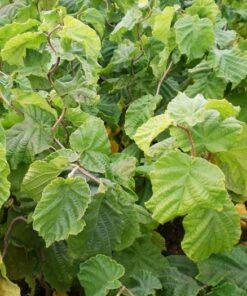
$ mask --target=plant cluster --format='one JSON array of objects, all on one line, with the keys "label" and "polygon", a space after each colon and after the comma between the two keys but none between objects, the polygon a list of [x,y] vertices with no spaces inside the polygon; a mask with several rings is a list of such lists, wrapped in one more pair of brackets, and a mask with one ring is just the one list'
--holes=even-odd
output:
[{"label": "plant cluster", "polygon": [[196,296],[247,295],[247,213],[245,205],[247,198],[247,38],[247,2],[235,0],[195,0],[191,1],[171,0],[0,0],[0,249],[0,296],[40,295],[133,296]]}]

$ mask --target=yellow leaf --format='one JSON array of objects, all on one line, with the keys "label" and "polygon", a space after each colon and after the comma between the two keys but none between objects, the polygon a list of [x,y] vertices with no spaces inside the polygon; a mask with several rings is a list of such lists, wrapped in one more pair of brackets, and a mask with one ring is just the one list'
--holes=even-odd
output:
[{"label": "yellow leaf", "polygon": [[6,279],[2,278],[0,280],[0,295],[3,296],[20,296],[20,289],[17,285]]}]

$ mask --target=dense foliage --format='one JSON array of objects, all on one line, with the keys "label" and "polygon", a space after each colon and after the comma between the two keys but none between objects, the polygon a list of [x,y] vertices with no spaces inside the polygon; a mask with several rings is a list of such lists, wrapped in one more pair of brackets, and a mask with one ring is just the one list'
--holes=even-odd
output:
[{"label": "dense foliage", "polygon": [[247,77],[247,2],[243,0],[196,0],[190,1],[172,0],[0,0],[0,245],[1,249],[0,272],[0,296],[38,295],[84,295],[89,296],[119,295],[139,296],[158,295],[171,296],[222,295],[247,296],[247,213],[245,205],[247,198]]}]

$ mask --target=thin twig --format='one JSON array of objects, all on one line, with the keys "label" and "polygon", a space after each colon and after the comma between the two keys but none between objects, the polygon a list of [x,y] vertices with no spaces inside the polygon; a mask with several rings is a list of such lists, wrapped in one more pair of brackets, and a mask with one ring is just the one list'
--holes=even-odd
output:
[{"label": "thin twig", "polygon": [[158,84],[156,92],[156,95],[159,95],[161,86],[163,82],[167,76],[168,74],[171,70],[173,63],[172,61],[171,61],[168,67],[163,74]]},{"label": "thin twig", "polygon": [[129,296],[135,296],[128,288],[123,285],[122,287],[121,285],[121,287],[116,295],[116,296],[120,296],[124,293],[122,292],[126,292]]},{"label": "thin twig", "polygon": [[52,131],[54,134],[58,126],[62,121],[64,117],[66,112],[66,108],[64,108],[61,113],[60,115],[52,127]]},{"label": "thin twig", "polygon": [[51,67],[47,75],[49,81],[54,87],[54,84],[52,78],[51,78],[54,73],[56,70],[60,62],[60,57],[57,57],[56,61]]},{"label": "thin twig", "polygon": [[51,42],[51,35],[58,29],[62,27],[59,25],[57,26],[47,34],[47,40],[50,47],[55,54],[57,54],[57,53]]},{"label": "thin twig", "polygon": [[188,137],[189,143],[190,141],[191,151],[191,155],[192,157],[196,157],[196,153],[195,146],[192,135],[191,131],[186,127],[185,127],[181,125],[177,125],[177,127],[182,128],[180,129],[184,130]]},{"label": "thin twig", "polygon": [[76,170],[73,169],[71,173],[70,174],[73,172],[73,173],[72,177],[77,170],[81,172],[83,175],[87,177],[93,181],[97,184],[100,185],[100,183],[101,183],[99,178],[96,177],[92,174],[79,165],[75,165]]},{"label": "thin twig", "polygon": [[64,149],[65,148],[61,142],[55,137],[53,137],[54,141],[60,148]]},{"label": "thin twig", "polygon": [[47,40],[50,47],[54,53],[57,57],[56,61],[51,67],[47,75],[48,79],[53,86],[54,84],[51,78],[53,74],[58,66],[60,62],[60,57],[57,56],[57,52],[53,45],[52,44],[51,39],[51,35],[58,29],[62,27],[59,25],[55,27],[52,31],[47,34]]},{"label": "thin twig", "polygon": [[121,296],[125,289],[125,287],[123,286],[121,286],[117,294],[115,295],[117,296]]},{"label": "thin twig", "polygon": [[2,254],[2,258],[4,258],[6,256],[8,248],[9,242],[9,237],[16,222],[21,221],[23,221],[27,223],[27,219],[23,216],[17,216],[17,217],[13,219],[8,227],[8,228],[4,237],[4,245]]}]

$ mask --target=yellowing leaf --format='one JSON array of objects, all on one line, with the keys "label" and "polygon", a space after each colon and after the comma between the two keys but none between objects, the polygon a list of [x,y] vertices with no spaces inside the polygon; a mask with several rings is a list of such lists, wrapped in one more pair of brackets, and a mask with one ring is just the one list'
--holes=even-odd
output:
[{"label": "yellowing leaf", "polygon": [[71,16],[67,15],[64,19],[64,26],[62,30],[58,33],[59,36],[65,39],[71,40],[79,43],[84,47],[85,53],[87,57],[96,58],[98,57],[100,51],[101,45],[100,39],[97,34],[92,28]]},{"label": "yellowing leaf", "polygon": [[23,59],[26,55],[26,49],[38,49],[40,46],[46,39],[44,35],[40,33],[36,32],[26,32],[28,33],[19,34],[9,40],[5,43],[4,47],[1,52],[2,59],[7,62],[11,65],[23,65]]},{"label": "yellowing leaf", "polygon": [[6,24],[6,25],[0,28],[0,49],[3,47],[7,40],[8,40],[13,37],[14,37],[18,34],[24,33],[25,32],[34,27],[38,26],[39,22],[36,20],[32,19],[28,19],[26,22],[22,23],[18,23],[14,22],[10,24]]},{"label": "yellowing leaf", "polygon": [[166,43],[167,40],[169,36],[170,28],[173,17],[175,12],[175,8],[173,7],[167,6],[163,11],[156,14],[154,18],[154,22],[152,30],[153,36],[164,43]]},{"label": "yellowing leaf", "polygon": [[157,136],[163,131],[167,128],[169,127],[172,122],[172,121],[166,114],[162,114],[151,118],[145,123],[138,128],[133,138],[138,146],[142,150],[146,153],[148,152],[150,145],[153,139]]}]

